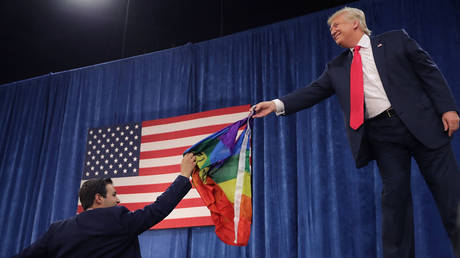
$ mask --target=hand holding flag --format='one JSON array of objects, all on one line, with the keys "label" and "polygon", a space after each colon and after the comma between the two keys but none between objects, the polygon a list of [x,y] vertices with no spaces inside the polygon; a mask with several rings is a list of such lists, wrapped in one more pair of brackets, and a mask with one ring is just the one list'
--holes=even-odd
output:
[{"label": "hand holding flag", "polygon": [[189,178],[191,175],[196,165],[196,157],[192,154],[194,153],[189,153],[185,155],[181,162],[181,170],[180,174],[185,177]]},{"label": "hand holding flag", "polygon": [[272,101],[263,101],[251,107],[250,111],[254,113],[252,116],[252,118],[257,118],[264,117],[273,112],[276,110],[276,106],[274,102]]},{"label": "hand holding flag", "polygon": [[[224,242],[231,245],[246,245],[249,239],[252,216],[251,189],[251,138],[252,118],[253,112],[251,112],[248,117],[237,122],[202,140],[184,152],[184,154],[191,153],[195,154],[198,168],[192,173],[192,180],[201,197],[211,212],[211,217],[216,226],[215,231],[218,237]],[[239,129],[243,129],[242,133],[238,135]]]}]

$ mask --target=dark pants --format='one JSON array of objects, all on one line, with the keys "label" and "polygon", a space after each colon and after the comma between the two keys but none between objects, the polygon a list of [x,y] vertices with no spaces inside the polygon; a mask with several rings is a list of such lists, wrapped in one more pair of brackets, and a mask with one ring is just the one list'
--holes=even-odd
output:
[{"label": "dark pants", "polygon": [[382,236],[383,250],[385,258],[393,257],[397,258],[414,257],[414,233],[413,214],[410,183],[411,157],[415,159],[424,178],[435,200],[443,222],[453,246],[457,257],[460,258],[460,250],[456,243],[459,241],[459,232],[456,226],[457,214],[457,208],[460,202],[460,171],[454,156],[450,143],[436,149],[428,149],[414,137],[398,117],[378,119],[366,121],[366,133],[371,147],[375,155],[383,185],[382,196]]}]

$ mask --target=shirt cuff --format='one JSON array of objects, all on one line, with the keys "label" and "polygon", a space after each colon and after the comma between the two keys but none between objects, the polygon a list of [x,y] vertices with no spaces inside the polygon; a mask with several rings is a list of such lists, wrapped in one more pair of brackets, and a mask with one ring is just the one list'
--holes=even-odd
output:
[{"label": "shirt cuff", "polygon": [[271,101],[274,102],[276,109],[275,107],[275,112],[276,116],[284,115],[285,113],[284,103],[280,100],[279,99],[275,99]]}]

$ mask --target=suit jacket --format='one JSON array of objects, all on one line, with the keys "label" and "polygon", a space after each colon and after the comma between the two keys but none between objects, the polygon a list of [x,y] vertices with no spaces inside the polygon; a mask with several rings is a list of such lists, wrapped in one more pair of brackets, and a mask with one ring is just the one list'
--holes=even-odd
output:
[{"label": "suit jacket", "polygon": [[72,218],[56,222],[51,225],[46,233],[29,247],[22,251],[17,257],[124,257],[128,258],[141,257],[138,238],[138,235],[147,230],[167,216],[187,193],[191,188],[191,184],[188,178],[182,176],[178,176],[171,186],[153,203],[144,207],[145,208],[132,212],[122,206],[118,206],[107,208],[99,208],[85,211]]},{"label": "suit jacket", "polygon": [[[404,30],[395,30],[370,38],[375,62],[378,71],[384,88],[390,102],[397,114],[412,134],[428,148],[437,148],[449,142],[448,134],[444,132],[441,117],[444,112],[458,110],[453,96],[442,74],[430,57]],[[365,136],[365,126],[361,126],[358,130],[354,130],[349,126],[350,98],[349,84],[350,78],[350,69],[353,53],[348,49],[328,63],[324,72],[318,79],[306,87],[300,88],[293,92],[280,98],[285,106],[285,114],[290,114],[299,110],[310,107],[333,94],[337,95],[342,110],[349,143],[358,168],[366,165],[370,160],[374,159]]]}]

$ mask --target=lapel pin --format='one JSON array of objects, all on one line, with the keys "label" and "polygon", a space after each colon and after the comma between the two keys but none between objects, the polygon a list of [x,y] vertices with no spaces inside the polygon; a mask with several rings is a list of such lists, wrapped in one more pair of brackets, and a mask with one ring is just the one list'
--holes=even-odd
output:
[{"label": "lapel pin", "polygon": [[380,43],[376,46],[378,47],[382,47],[384,45]]}]

